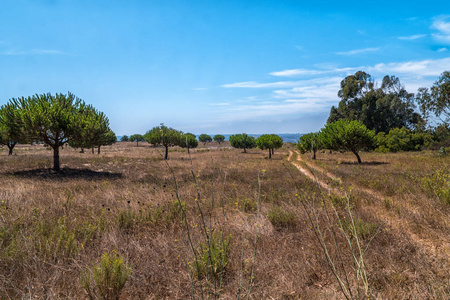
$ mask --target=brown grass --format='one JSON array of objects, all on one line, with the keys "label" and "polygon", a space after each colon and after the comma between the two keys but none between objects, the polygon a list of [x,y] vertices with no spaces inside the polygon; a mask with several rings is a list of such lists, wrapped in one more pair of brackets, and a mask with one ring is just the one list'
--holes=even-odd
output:
[{"label": "brown grass", "polygon": [[[229,147],[227,143],[220,145],[213,143],[192,151],[193,177],[190,158],[183,149],[171,149],[168,163],[176,178],[176,186],[167,163],[161,159],[162,149],[152,147],[145,143],[119,143],[103,148],[100,155],[68,148],[61,151],[62,173],[50,171],[52,153],[39,145],[18,145],[15,156],[9,157],[6,151],[1,151],[0,162],[0,298],[83,298],[85,294],[78,279],[82,270],[99,262],[102,254],[115,249],[132,268],[132,274],[122,293],[124,299],[187,299],[214,294],[212,281],[190,279],[190,270],[186,264],[186,254],[193,261],[192,251],[187,246],[186,228],[181,226],[177,194],[185,206],[193,246],[197,249],[205,240],[201,212],[208,228],[231,236],[230,250],[219,296],[226,299],[244,298],[249,290],[251,299],[342,299],[337,284],[329,269],[306,216],[299,205],[297,184],[304,199],[321,199],[321,190],[309,179],[287,162],[288,149],[277,150],[272,160],[267,159],[266,151],[249,150],[247,154]],[[355,189],[352,193],[355,218],[368,226],[361,229],[368,231],[375,226],[382,226],[382,230],[373,240],[366,256],[369,280],[374,298],[422,299],[430,298],[445,299],[449,294],[449,254],[444,242],[449,240],[449,205],[437,199],[419,183],[426,175],[450,165],[450,158],[439,158],[432,152],[395,154],[362,154],[363,161],[371,162],[360,166],[351,163],[356,159],[350,154],[318,154],[317,165],[342,179],[339,188],[360,187],[375,192],[371,194]],[[286,223],[273,221],[273,212],[289,213]],[[257,200],[260,187],[260,218],[257,223],[258,208]],[[344,260],[350,268],[352,259],[346,254]],[[294,174],[295,182],[291,179],[286,167]],[[317,171],[319,178],[325,180],[327,176]],[[198,182],[200,198],[197,193],[194,176]],[[254,269],[251,291],[250,286],[253,261]]]}]

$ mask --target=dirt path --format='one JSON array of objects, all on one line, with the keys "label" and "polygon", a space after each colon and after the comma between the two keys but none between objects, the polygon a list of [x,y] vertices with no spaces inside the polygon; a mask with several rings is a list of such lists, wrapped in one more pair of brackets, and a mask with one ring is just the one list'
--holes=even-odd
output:
[{"label": "dirt path", "polygon": [[[424,250],[427,254],[446,262],[448,266],[450,262],[450,245],[448,237],[441,237],[438,241],[425,237],[420,237],[412,231],[408,223],[391,214],[381,205],[366,205],[363,209],[380,219],[386,227],[408,236],[416,245]],[[289,150],[289,155],[288,159],[299,171],[322,187],[332,191],[342,196],[342,191],[336,188],[330,188],[328,184],[324,181],[319,179],[314,173],[316,170],[320,172],[330,179],[341,182],[341,180],[334,175],[322,168],[307,162],[303,159],[298,151],[294,151],[297,155],[297,160],[292,162],[293,152]],[[352,188],[379,200],[376,204],[381,204],[383,200],[387,199],[391,201],[390,197],[387,197],[373,190],[357,186],[352,186]],[[303,162],[307,167],[302,166]]]}]

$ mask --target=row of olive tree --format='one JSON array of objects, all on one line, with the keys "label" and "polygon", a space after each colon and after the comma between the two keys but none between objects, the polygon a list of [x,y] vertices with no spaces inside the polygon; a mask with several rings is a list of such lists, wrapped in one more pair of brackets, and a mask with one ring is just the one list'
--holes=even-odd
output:
[{"label": "row of olive tree", "polygon": [[244,133],[242,134],[238,134],[230,136],[229,140],[232,147],[240,149],[243,149],[245,154],[247,149],[251,149],[257,147],[263,150],[269,150],[269,158],[271,158],[271,155],[274,154],[274,149],[278,149],[283,146],[283,142],[282,138],[277,135],[273,134],[266,134],[259,136],[257,139]]},{"label": "row of olive tree", "polygon": [[85,104],[85,102],[69,92],[67,95],[63,94],[58,94],[53,95],[49,93],[27,97],[14,98],[0,108],[0,139],[1,143],[7,145],[11,155],[14,147],[18,143],[31,143],[35,142],[47,144],[53,151],[53,170],[60,171],[59,148],[68,143],[77,147],[91,148],[111,144],[116,141],[115,135],[109,127],[109,120],[103,113],[96,110],[93,106]]}]

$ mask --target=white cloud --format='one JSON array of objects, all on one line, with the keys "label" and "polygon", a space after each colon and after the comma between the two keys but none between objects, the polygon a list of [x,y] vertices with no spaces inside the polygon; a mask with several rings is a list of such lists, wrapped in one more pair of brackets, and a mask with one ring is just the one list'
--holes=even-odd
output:
[{"label": "white cloud", "polygon": [[336,68],[327,70],[301,69],[293,69],[274,72],[269,73],[270,75],[275,76],[289,77],[299,75],[317,75],[335,73],[347,72],[351,72],[357,70],[354,68]]},{"label": "white cloud", "polygon": [[415,61],[402,62],[386,63],[381,63],[371,67],[366,68],[369,72],[373,72],[373,71],[386,74],[394,74],[398,76],[405,75],[412,76],[412,75],[421,77],[428,76],[438,76],[445,70],[450,69],[450,58],[445,58],[443,59]]},{"label": "white cloud", "polygon": [[397,37],[397,39],[402,40],[415,40],[423,38],[427,36],[426,34],[415,34],[415,35],[399,37]]},{"label": "white cloud", "polygon": [[226,106],[230,105],[230,103],[224,102],[220,103],[211,103],[208,105],[215,106]]},{"label": "white cloud", "polygon": [[448,51],[448,48],[444,47],[442,48],[441,48],[435,51],[438,52],[444,52]]},{"label": "white cloud", "polygon": [[433,37],[442,42],[450,44],[450,16],[441,16],[436,18],[435,17],[432,27],[439,31],[439,33],[437,33],[433,34]]},{"label": "white cloud", "polygon": [[298,45],[297,45],[294,47],[298,50],[303,51],[304,50],[302,46]]},{"label": "white cloud", "polygon": [[207,88],[193,88],[192,90],[196,91],[207,90]]},{"label": "white cloud", "polygon": [[378,47],[374,48],[371,48],[357,49],[349,51],[343,52],[338,52],[335,54],[342,55],[354,55],[369,52],[373,52],[378,51],[381,49]]}]

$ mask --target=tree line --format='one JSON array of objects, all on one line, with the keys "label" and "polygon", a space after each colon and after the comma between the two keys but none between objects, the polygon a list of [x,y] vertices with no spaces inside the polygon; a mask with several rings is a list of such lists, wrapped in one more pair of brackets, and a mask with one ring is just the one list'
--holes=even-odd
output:
[{"label": "tree line", "polygon": [[311,152],[315,160],[317,151],[324,149],[350,151],[354,153],[359,163],[362,163],[358,152],[365,149],[387,152],[418,150],[431,145],[438,146],[450,146],[450,72],[445,70],[431,88],[420,88],[416,95],[407,92],[396,76],[385,76],[378,88],[371,76],[361,70],[352,75],[348,76],[341,81],[338,96],[341,99],[337,107],[333,106],[326,124],[320,131],[302,135],[297,146],[301,152]]}]

